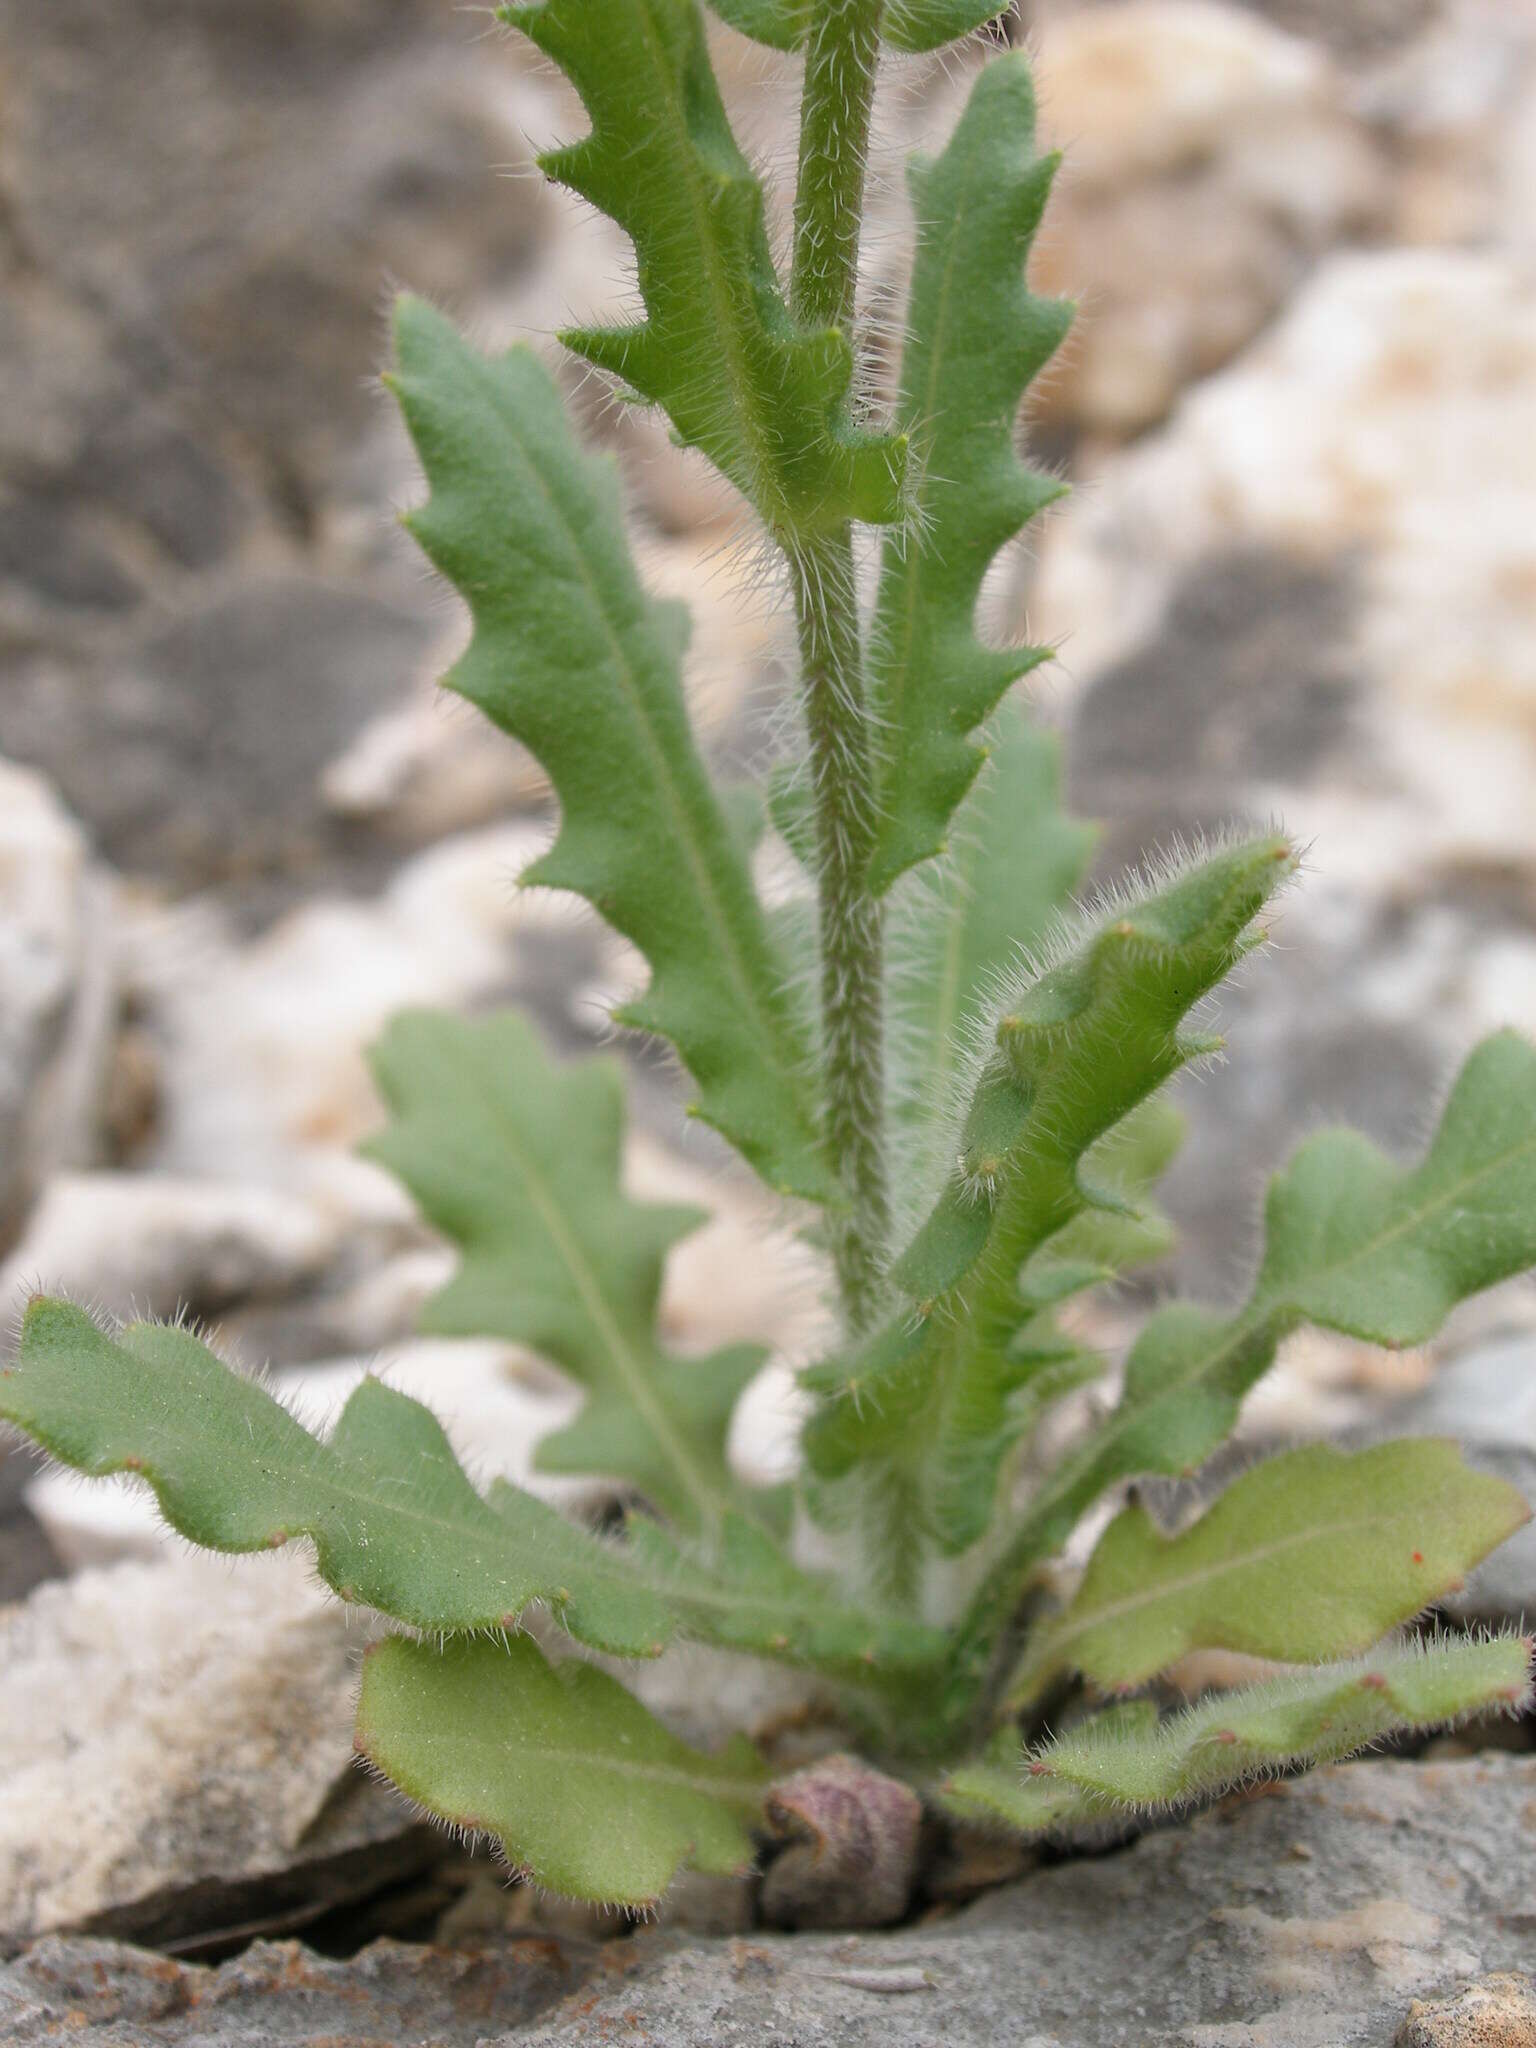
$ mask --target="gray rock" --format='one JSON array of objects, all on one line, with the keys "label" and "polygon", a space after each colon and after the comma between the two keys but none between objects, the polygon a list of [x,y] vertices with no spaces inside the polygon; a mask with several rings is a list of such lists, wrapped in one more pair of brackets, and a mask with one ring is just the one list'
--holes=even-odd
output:
[{"label": "gray rock", "polygon": [[1510,1969],[1530,1957],[1536,1758],[1492,1758],[1446,1765],[1370,1763],[1263,1790],[1112,1855],[1049,1866],[955,1915],[886,1935],[763,1937],[720,1944],[644,1936],[625,1946],[622,1976],[579,1995],[531,2030],[500,2035],[504,2048],[563,2048],[615,2039],[638,2048],[716,2048],[726,2042],[771,2042],[792,2048],[994,2048],[1324,2048],[1382,2048],[1419,1995],[1444,1995],[1484,1970]]},{"label": "gray rock", "polygon": [[93,1151],[116,1014],[117,967],[112,940],[109,884],[92,866],[85,837],[43,778],[0,759],[0,1252],[7,1246],[36,1190],[55,1167],[86,1161]]},{"label": "gray rock", "polygon": [[300,1924],[322,1904],[374,1891],[435,1853],[435,1842],[400,1804],[354,1772],[349,1734],[357,1638],[293,1553],[235,1567],[218,1558],[168,1553],[160,1563],[123,1565],[40,1588],[23,1605],[0,1611],[0,1948],[58,1930],[99,1929],[156,1940],[177,1940],[251,1922]]},{"label": "gray rock", "polygon": [[1436,2001],[1453,2001],[1487,1972],[1509,1972],[1530,1956],[1536,1757],[1500,1756],[1448,1764],[1369,1763],[1262,1790],[1112,1855],[1050,1865],[959,1912],[886,1934],[702,1938],[663,1928],[596,1948],[578,1939],[491,1943],[465,1953],[380,1942],[349,1963],[325,1963],[296,1945],[259,1944],[215,1973],[101,1942],[45,1940],[0,1973],[0,2039],[23,2048],[98,2031],[117,2048],[210,2048],[322,2037],[344,2043],[486,2042],[488,2048],[567,2048],[616,2040],[635,2048],[710,2048],[772,2042],[778,2048],[1043,2048],[1380,2048]]},{"label": "gray rock", "polygon": [[177,617],[112,643],[104,657],[29,661],[9,678],[0,715],[0,740],[13,755],[45,765],[118,866],[182,882],[293,873],[338,850],[327,830],[318,785],[327,763],[362,722],[406,693],[428,642],[429,626],[421,616],[350,580],[254,573],[179,606]]},{"label": "gray rock", "polygon": [[1416,2001],[1394,2040],[1394,2048],[1536,2048],[1536,1983],[1523,1973],[1500,1973],[1478,1981],[1448,1999],[1429,2003]]},{"label": "gray rock", "polygon": [[108,2042],[112,2048],[280,2048],[280,2044],[325,2044],[333,2048],[470,2048],[492,2027],[531,2017],[566,1992],[586,1964],[580,1953],[544,1938],[518,1939],[458,1952],[380,1941],[345,1963],[322,1958],[292,1942],[259,1942],[217,1970],[185,1965],[144,1950],[79,1938],[46,1940],[0,1973],[0,2041],[23,2048],[60,2039]]},{"label": "gray rock", "polygon": [[281,1295],[316,1276],[338,1248],[338,1222],[314,1201],[276,1189],[184,1176],[99,1172],[55,1175],[11,1258],[0,1269],[0,1316],[13,1325],[29,1293],[39,1288],[88,1302],[108,1315],[169,1317],[181,1309],[208,1316],[237,1301]]}]

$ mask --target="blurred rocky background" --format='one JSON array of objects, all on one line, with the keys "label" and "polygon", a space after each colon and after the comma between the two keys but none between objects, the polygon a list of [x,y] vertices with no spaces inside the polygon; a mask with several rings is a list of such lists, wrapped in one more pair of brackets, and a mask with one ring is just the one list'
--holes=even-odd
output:
[{"label": "blurred rocky background", "polygon": [[[440,1404],[479,1463],[523,1470],[533,1435],[569,1410],[566,1391],[504,1346],[419,1343],[412,1321],[448,1263],[390,1183],[352,1154],[377,1117],[362,1050],[400,1005],[525,1002],[569,1049],[598,1044],[633,963],[580,908],[513,887],[550,825],[542,778],[516,747],[433,693],[462,627],[393,524],[415,486],[404,438],[374,381],[391,287],[424,290],[493,341],[626,300],[626,245],[534,173],[532,150],[580,125],[562,85],[477,8],[407,0],[5,0],[0,35],[0,1362],[27,1291],[43,1283],[114,1311],[189,1312],[323,1410],[371,1358]],[[1105,871],[1179,835],[1275,811],[1314,847],[1271,954],[1224,1007],[1232,1060],[1186,1094],[1194,1131],[1169,1193],[1187,1234],[1173,1279],[1221,1295],[1250,1257],[1262,1175],[1309,1126],[1343,1115],[1399,1148],[1421,1138],[1457,1056],[1485,1029],[1536,1018],[1536,0],[1034,0],[1005,29],[1036,52],[1044,134],[1069,152],[1035,262],[1040,285],[1081,299],[1079,327],[1033,404],[1032,442],[1077,488],[994,580],[994,626],[1061,642],[1036,702],[1068,732],[1073,803],[1104,821]],[[755,756],[782,723],[787,633],[769,593],[746,593],[734,506],[651,420],[618,417],[591,382],[567,376],[574,407],[621,455],[644,569],[695,606],[694,705],[718,760]],[[686,1346],[763,1334],[792,1362],[814,1341],[815,1277],[731,1176],[669,1281],[669,1335]],[[71,1566],[164,1554],[131,1496],[42,1480],[14,1454],[0,1475],[0,1598]],[[905,238],[901,154],[944,134],[986,43],[890,72],[873,175],[868,312],[877,335],[900,309]],[[1500,1332],[1504,1366],[1436,1381],[1430,1426],[1488,1438],[1536,1472],[1530,1294],[1512,1289],[1460,1325],[1442,1357]],[[1299,1344],[1250,1418],[1273,1435],[1366,1423],[1434,1365]],[[670,1198],[697,1195],[718,1164],[696,1133],[685,1148],[665,1067],[635,1050],[634,1186]],[[794,69],[722,33],[720,69],[744,136],[769,171],[788,167]],[[121,1904],[122,1886],[69,1873],[32,1932]],[[782,1448],[774,1388],[742,1420],[741,1455],[768,1465]],[[57,1590],[36,1654],[57,1674],[79,1620]],[[298,1654],[326,1727],[342,1677]],[[185,1629],[151,1578],[143,1641]],[[278,1600],[294,1641],[324,1624]],[[305,1827],[324,1788],[305,1781],[293,1812]],[[44,1798],[29,1841],[57,1833]]]}]

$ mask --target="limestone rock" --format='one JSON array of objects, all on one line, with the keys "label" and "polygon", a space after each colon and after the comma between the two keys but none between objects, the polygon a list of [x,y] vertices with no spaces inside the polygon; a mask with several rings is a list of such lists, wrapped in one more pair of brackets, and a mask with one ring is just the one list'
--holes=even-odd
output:
[{"label": "limestone rock", "polygon": [[317,1274],[337,1248],[338,1223],[311,1200],[271,1189],[180,1176],[101,1173],[56,1175],[14,1253],[0,1272],[0,1313],[13,1321],[32,1290],[62,1293],[113,1315],[171,1316],[184,1307],[204,1316],[242,1299],[284,1293]]},{"label": "limestone rock", "polygon": [[1038,84],[1045,138],[1069,150],[1031,273],[1038,288],[1081,298],[1084,310],[1078,329],[1043,383],[1035,416],[1042,427],[1123,438],[1162,418],[1183,388],[1228,360],[1268,321],[1320,254],[1373,219],[1382,202],[1382,173],[1368,132],[1347,106],[1345,90],[1325,51],[1234,7],[1203,0],[1138,0],[1049,15],[1041,28]]},{"label": "limestone rock", "polygon": [[1415,2000],[1394,2041],[1394,2048],[1536,2048],[1536,1984],[1524,1973],[1500,1973],[1466,1986],[1449,1998],[1427,2002]]},{"label": "limestone rock", "polygon": [[[1236,794],[1308,796],[1294,822],[1304,833],[1368,799],[1355,830],[1328,842],[1331,873],[1382,872],[1421,881],[1443,861],[1536,856],[1536,822],[1527,795],[1536,760],[1528,712],[1536,686],[1536,590],[1527,571],[1536,486],[1524,452],[1536,427],[1536,286],[1498,257],[1445,250],[1337,256],[1324,265],[1276,328],[1235,366],[1189,394],[1167,428],[1107,469],[1050,530],[1029,618],[1039,637],[1067,639],[1073,686],[1112,689],[1118,702],[1139,688],[1166,734],[1196,735],[1206,757],[1178,793],[1181,804]],[[1158,687],[1173,646],[1207,678],[1176,695]],[[1104,715],[1130,795],[1133,735]],[[1195,725],[1197,688],[1208,688],[1215,734]],[[1144,785],[1166,777],[1166,746],[1145,762]],[[1229,664],[1219,686],[1208,670],[1224,650]]]},{"label": "limestone rock", "polygon": [[505,1940],[453,1951],[384,1940],[344,1962],[318,1956],[295,1942],[260,1941],[214,1971],[104,1940],[51,1938],[0,1971],[0,2040],[24,2048],[61,2038],[119,2048],[298,2048],[323,2041],[331,2048],[473,2048],[489,2029],[528,2019],[568,1992],[591,1964],[582,1948],[541,1938]]},{"label": "limestone rock", "polygon": [[0,1765],[0,1943],[14,1945],[51,1931],[94,1927],[161,1940],[291,1910],[302,1901],[367,1892],[420,1860],[422,1840],[404,1807],[355,1774],[349,1740],[355,1655],[363,1638],[314,1583],[304,1558],[289,1554],[234,1564],[214,1557],[169,1554],[153,1564],[128,1563],[39,1588],[24,1604],[0,1612],[0,1721],[7,1733]]},{"label": "limestone rock", "polygon": [[85,837],[43,778],[0,759],[0,1250],[13,1237],[28,1203],[54,1168],[87,1162],[93,1153],[116,1016],[118,967],[113,937],[110,884],[92,865]]},{"label": "limestone rock", "polygon": [[[318,895],[247,942],[208,901],[145,910],[130,934],[136,997],[163,1050],[164,1076],[156,1138],[146,1162],[161,1170],[295,1183],[318,1155],[337,1163],[381,1117],[363,1055],[393,1013],[409,1005],[460,1007],[539,982],[541,941],[558,950],[560,994],[605,960],[604,941],[568,898],[514,888],[515,879],[548,837],[536,824],[518,824],[446,839],[405,864],[382,891],[364,898]],[[349,1202],[375,1203],[393,1184],[373,1168],[339,1166],[331,1188]],[[410,1206],[398,1197],[391,1213],[404,1219]]]},{"label": "limestone rock", "polygon": [[1105,871],[1206,828],[1278,816],[1313,857],[1278,919],[1284,950],[1221,998],[1232,1064],[1183,1096],[1196,1127],[1168,1189],[1194,1254],[1189,1279],[1225,1293],[1254,1252],[1261,1170],[1282,1163],[1305,1123],[1340,1118],[1407,1152],[1460,1057],[1485,1030],[1530,1023],[1536,976],[1527,902],[1536,885],[1536,727],[1536,588],[1529,576],[1536,484],[1525,450],[1536,433],[1536,291],[1517,265],[1494,255],[1441,250],[1332,256],[1277,325],[1233,366],[1188,393],[1167,426],[1109,463],[1049,527],[1028,614],[1032,635],[1063,642],[1071,798],[1085,814],[1109,819]]},{"label": "limestone rock", "polygon": [[1536,1759],[1526,1755],[1443,1765],[1361,1763],[1229,1801],[1190,1824],[1148,1836],[1115,1856],[1047,1865],[956,1914],[886,1934],[771,1936],[711,1943],[644,1935],[610,1957],[628,1967],[601,1988],[590,1985],[529,2030],[502,2033],[497,2048],[564,2048],[613,2036],[642,2048],[712,2048],[726,2040],[794,2042],[796,2048],[985,2048],[1002,2041],[1050,2048],[1382,2048],[1414,2000],[1486,1970],[1513,1970],[1526,1960]]}]

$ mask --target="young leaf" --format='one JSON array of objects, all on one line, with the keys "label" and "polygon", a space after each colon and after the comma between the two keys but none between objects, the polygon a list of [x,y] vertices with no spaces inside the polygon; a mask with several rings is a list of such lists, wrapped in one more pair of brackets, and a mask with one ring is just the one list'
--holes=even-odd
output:
[{"label": "young leaf", "polygon": [[216,1551],[251,1552],[307,1537],[314,1544],[319,1575],[346,1601],[368,1605],[412,1627],[436,1633],[513,1628],[531,1602],[545,1602],[580,1641],[616,1655],[657,1655],[674,1625],[670,1605],[635,1578],[621,1554],[566,1522],[553,1508],[512,1488],[495,1510],[470,1486],[437,1420],[419,1403],[369,1378],[353,1392],[328,1440],[316,1439],[259,1384],[230,1370],[186,1329],[139,1323],[112,1338],[72,1304],[39,1299],[27,1310],[19,1362],[0,1373],[0,1418],[18,1425],[61,1462],[92,1477],[128,1471],[150,1485],[169,1524],[189,1540]]},{"label": "young leaf", "polygon": [[1058,346],[1071,319],[1068,305],[1031,294],[1024,281],[1024,264],[1044,207],[1057,159],[1035,155],[1033,94],[1026,59],[1010,54],[981,71],[953,137],[938,160],[915,160],[908,175],[919,226],[897,417],[912,439],[917,480],[913,516],[885,543],[871,647],[871,702],[882,745],[877,796],[880,828],[869,885],[883,892],[910,866],[942,850],[951,817],[985,757],[969,736],[1014,681],[1047,657],[1045,648],[988,648],[976,634],[976,608],[987,569],[1001,547],[1063,490],[1054,479],[1025,467],[1014,450],[1014,422],[1026,387]]},{"label": "young leaf", "polygon": [[526,347],[486,360],[425,303],[407,296],[397,305],[395,390],[433,495],[406,523],[426,553],[470,604],[475,637],[446,682],[537,755],[552,779],[563,813],[559,839],[522,880],[578,892],[645,955],[653,973],[648,989],[620,1020],[671,1040],[701,1090],[697,1113],[721,1131],[777,1190],[825,1200],[833,1184],[820,1150],[810,1059],[742,852],[691,739],[679,672],[689,624],[683,608],[647,598],[633,571],[612,463],[584,456],[571,435],[555,383]]},{"label": "young leaf", "polygon": [[1381,1649],[1356,1661],[1287,1674],[1249,1688],[1218,1694],[1162,1722],[1147,1702],[1099,1715],[1035,1751],[1021,1752],[1016,1735],[1000,1735],[983,1760],[950,1774],[942,1803],[962,1817],[1031,1834],[1190,1804],[1277,1770],[1336,1761],[1386,1737],[1444,1726],[1486,1710],[1518,1712],[1531,1700],[1529,1641],[1508,1636]]},{"label": "young leaf", "polygon": [[1097,833],[1062,810],[1060,739],[1033,724],[1021,706],[1008,701],[994,720],[985,770],[964,804],[949,856],[899,901],[892,918],[890,1013],[893,1136],[899,1153],[917,1150],[951,1103],[964,1053],[996,988],[1023,954],[1038,948],[1082,881]]},{"label": "young leaf", "polygon": [[423,1327],[443,1335],[496,1335],[529,1346],[588,1389],[588,1403],[572,1424],[541,1441],[535,1462],[543,1472],[610,1474],[628,1481],[690,1529],[715,1530],[738,1495],[725,1461],[725,1439],[735,1401],[766,1355],[756,1346],[737,1345],[702,1359],[681,1359],[662,1350],[654,1330],[664,1261],[669,1248],[704,1219],[693,1209],[637,1204],[622,1189],[623,1084],[610,1061],[557,1062],[545,1054],[531,1025],[513,1012],[472,1019],[416,1011],[394,1019],[371,1054],[375,1079],[393,1120],[363,1148],[404,1182],[427,1218],[463,1252],[459,1270],[423,1312]]},{"label": "young leaf", "polygon": [[616,1680],[578,1659],[550,1665],[529,1638],[497,1642],[456,1640],[442,1649],[393,1635],[372,1648],[365,1659],[355,1738],[357,1749],[408,1797],[440,1820],[470,1832],[497,1836],[509,1862],[536,1883],[570,1897],[638,1908],[652,1906],[682,1864],[709,1874],[732,1874],[752,1867],[753,1834],[769,1775],[744,1736],[716,1756],[703,1755],[675,1738]]},{"label": "young leaf", "polygon": [[804,1434],[810,1468],[824,1481],[879,1482],[890,1505],[889,1540],[899,1555],[926,1541],[954,1553],[976,1541],[988,1528],[1001,1461],[1016,1435],[1009,1408],[1031,1370],[1010,1346],[1034,1306],[1019,1293],[1025,1262],[1085,1209],[1124,1206],[1114,1186],[1088,1182],[1083,1162],[1091,1149],[1181,1067],[1209,1050],[1209,1041],[1181,1038],[1179,1026],[1192,1005],[1223,979],[1248,945],[1247,928],[1293,866],[1285,843],[1266,839],[1226,848],[1154,889],[1114,906],[1003,1006],[992,1053],[979,1072],[949,1184],[893,1273],[913,1306],[852,1357],[808,1378],[825,1400]]},{"label": "young leaf", "polygon": [[[930,51],[968,34],[1006,12],[1008,0],[887,0],[881,37],[893,48],[915,54]],[[755,40],[782,51],[798,50],[806,42],[816,13],[816,0],[709,0],[715,14],[727,24]]]},{"label": "young leaf", "polygon": [[1192,1648],[1226,1648],[1279,1662],[1316,1663],[1364,1650],[1461,1581],[1463,1574],[1526,1521],[1530,1511],[1512,1486],[1470,1471],[1450,1441],[1398,1441],[1350,1454],[1322,1444],[1277,1457],[1240,1478],[1189,1528],[1172,1538],[1160,1531],[1140,1505],[1128,1507],[1104,1532],[1070,1605],[1036,1634],[1008,1702],[1021,1707],[1064,1671],[1077,1669],[1101,1688],[1132,1687],[1150,1679]]},{"label": "young leaf", "polygon": [[541,168],[611,217],[633,240],[646,319],[630,326],[571,330],[560,337],[569,347],[669,414],[682,442],[701,450],[756,508],[771,532],[790,543],[853,518],[887,523],[901,512],[905,441],[859,433],[846,423],[854,359],[848,338],[834,328],[802,330],[783,300],[766,234],[762,191],[731,130],[712,68],[697,0],[522,0],[501,9],[501,18],[523,32],[564,70],[586,107],[592,130],[582,141],[542,156]]},{"label": "young leaf", "polygon": [[1229,1318],[1179,1304],[1152,1317],[1132,1351],[1120,1404],[1088,1442],[1054,1474],[976,1597],[961,1640],[973,1646],[991,1639],[1039,1559],[1060,1547],[1079,1518],[1109,1485],[1139,1474],[1192,1472],[1230,1433],[1245,1395],[1269,1367],[1281,1338],[1306,1322],[1377,1343],[1402,1346],[1428,1341],[1457,1302],[1536,1265],[1536,1048],[1510,1031],[1485,1040],[1461,1070],[1425,1160],[1413,1169],[1399,1167],[1355,1132],[1327,1131],[1308,1141],[1268,1189],[1264,1259],[1247,1306]]}]

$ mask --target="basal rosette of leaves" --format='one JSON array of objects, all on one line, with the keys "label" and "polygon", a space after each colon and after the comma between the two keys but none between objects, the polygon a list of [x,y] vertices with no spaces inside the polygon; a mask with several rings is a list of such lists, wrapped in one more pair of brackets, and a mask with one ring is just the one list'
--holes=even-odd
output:
[{"label": "basal rosette of leaves", "polygon": [[[624,1072],[616,1058],[560,1061],[519,1017],[401,1016],[374,1052],[386,1123],[368,1146],[460,1256],[424,1325],[528,1346],[583,1390],[578,1418],[538,1447],[541,1471],[606,1475],[629,1505],[623,1527],[589,1530],[507,1481],[472,1482],[428,1407],[368,1379],[322,1438],[185,1328],[106,1328],[79,1306],[39,1298],[0,1382],[0,1415],[80,1474],[134,1474],[184,1538],[229,1553],[303,1542],[337,1597],[384,1617],[363,1673],[356,1737],[363,1756],[425,1811],[496,1840],[515,1869],[570,1895],[643,1907],[686,1865],[717,1874],[750,1866],[772,1772],[747,1735],[705,1755],[654,1716],[620,1674],[680,1642],[795,1666],[871,1755],[947,1810],[1028,1836],[1130,1818],[1529,1698],[1529,1646],[1519,1638],[1405,1640],[1400,1634],[1527,1518],[1525,1503],[1442,1441],[1297,1450],[1246,1471],[1174,1531],[1131,1501],[1110,1519],[1074,1591],[1044,1603],[1038,1580],[1086,1515],[1143,1474],[1194,1474],[1224,1442],[1283,1339],[1306,1325],[1382,1345],[1425,1344],[1459,1302],[1536,1264],[1536,1048],[1506,1033],[1471,1051],[1419,1156],[1400,1161],[1346,1131],[1313,1134],[1271,1183],[1253,1287],[1235,1308],[1159,1307],[1131,1346],[1118,1394],[1045,1477],[1019,1483],[1043,1416],[1112,1366],[1077,1339],[1071,1304],[1167,1251],[1172,1233],[1153,1196],[1182,1129],[1169,1084],[1218,1049],[1206,1006],[1255,948],[1296,861],[1283,834],[1230,835],[1082,900],[1094,832],[1062,808],[1059,745],[1009,692],[1044,652],[992,643],[977,615],[987,569],[1059,489],[1018,455],[1019,413],[1070,312],[1030,291],[1026,265],[1051,185],[1023,57],[956,51],[975,77],[945,148],[910,171],[915,261],[891,406],[866,397],[856,275],[864,152],[881,54],[932,50],[996,11],[961,0],[716,0],[722,23],[805,60],[805,108],[790,263],[775,256],[762,185],[732,131],[698,0],[526,0],[504,18],[568,75],[590,128],[542,161],[631,236],[642,318],[564,337],[630,401],[657,407],[757,511],[799,611],[806,755],[763,796],[718,785],[690,728],[685,610],[648,592],[632,560],[614,465],[580,446],[541,350],[478,351],[420,300],[399,303],[390,378],[425,477],[408,529],[468,606],[471,633],[447,683],[542,762],[561,813],[553,845],[522,881],[577,893],[637,949],[649,980],[617,1021],[671,1046],[703,1117],[829,1253],[842,1333],[812,1368],[796,1497],[746,1485],[727,1455],[732,1413],[773,1339],[693,1357],[667,1343],[657,1317],[667,1256],[701,1214],[637,1201],[624,1185]],[[1237,1650],[1278,1667],[1273,1679],[1160,1716],[1156,1682],[1199,1649]],[[764,902],[742,817],[769,814],[805,869],[810,921]],[[861,525],[878,555],[867,611],[851,568]],[[1087,1711],[1053,1733],[1040,1713],[1073,1686]],[[807,930],[821,962],[820,1008],[803,993]]]}]

